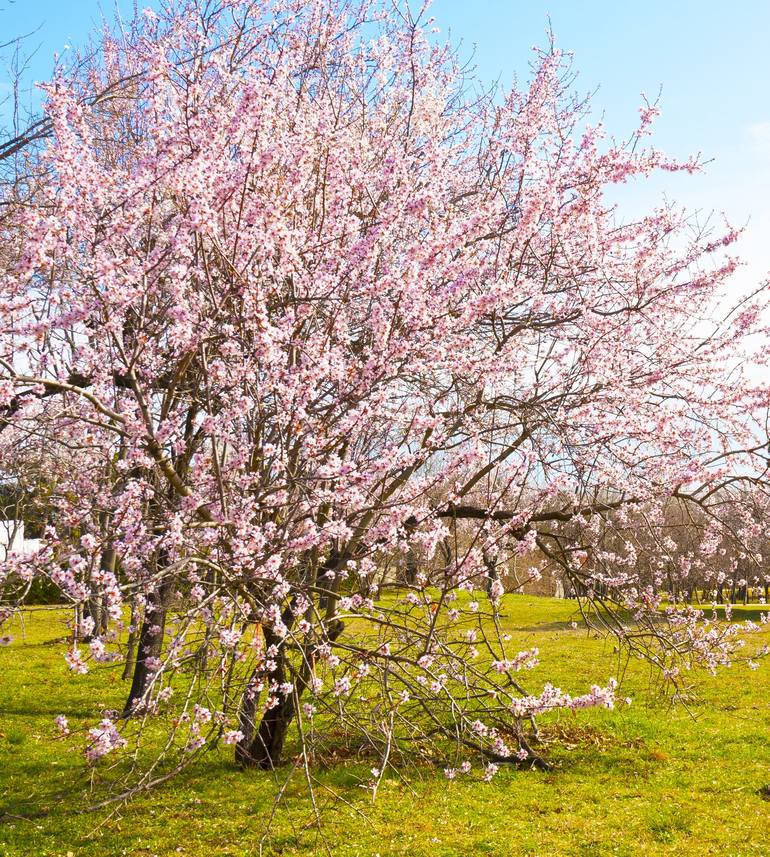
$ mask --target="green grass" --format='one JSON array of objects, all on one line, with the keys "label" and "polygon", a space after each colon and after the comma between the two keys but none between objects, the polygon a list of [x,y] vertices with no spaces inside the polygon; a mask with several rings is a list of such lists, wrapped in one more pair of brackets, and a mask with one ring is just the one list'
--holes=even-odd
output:
[{"label": "green grass", "polygon": [[[630,707],[560,716],[549,724],[547,756],[558,765],[550,773],[504,770],[489,784],[476,775],[450,782],[431,767],[386,776],[376,804],[358,782],[369,766],[353,761],[315,772],[323,820],[322,837],[315,828],[301,772],[291,781],[262,850],[265,855],[312,855],[325,853],[324,841],[333,855],[770,855],[770,662],[763,661],[756,672],[735,665],[715,678],[696,676],[697,694],[684,708],[661,697],[647,667],[634,661],[625,672],[622,690],[635,699]],[[239,771],[224,747],[175,780],[125,805],[85,814],[75,812],[94,799],[78,742],[52,741],[54,716],[65,712],[73,729],[94,722],[104,708],[118,707],[127,692],[115,666],[75,679],[68,674],[58,641],[66,632],[64,612],[44,611],[27,614],[23,636],[17,623],[12,646],[0,650],[0,856],[98,857],[168,855],[216,857],[256,854],[276,789],[272,774]],[[505,601],[508,625],[522,647],[539,646],[543,664],[525,678],[531,691],[551,680],[570,692],[583,693],[591,682],[603,683],[623,668],[611,643],[570,627],[575,603],[511,595]]]}]

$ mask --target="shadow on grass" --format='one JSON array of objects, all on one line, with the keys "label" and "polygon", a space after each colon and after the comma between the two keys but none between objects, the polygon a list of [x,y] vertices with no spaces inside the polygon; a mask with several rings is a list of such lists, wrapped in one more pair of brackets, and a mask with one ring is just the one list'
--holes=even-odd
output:
[{"label": "shadow on grass", "polygon": [[[750,620],[756,622],[760,622],[763,614],[766,615],[770,610],[770,606],[763,605],[732,606],[732,621],[745,621]],[[715,613],[720,621],[726,621],[726,610],[724,606],[720,605],[715,608],[711,605],[692,605],[704,613],[709,618]]]},{"label": "shadow on grass", "polygon": [[[561,631],[583,631],[587,630],[586,625],[578,619],[573,620],[555,621],[529,625],[525,626],[517,624],[513,630],[523,632],[538,632]],[[577,622],[577,628],[573,627],[573,622]]]}]

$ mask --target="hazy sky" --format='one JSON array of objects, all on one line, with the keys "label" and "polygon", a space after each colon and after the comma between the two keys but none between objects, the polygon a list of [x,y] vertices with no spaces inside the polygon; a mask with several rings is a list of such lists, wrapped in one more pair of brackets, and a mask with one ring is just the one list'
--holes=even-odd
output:
[{"label": "hazy sky", "polygon": [[[644,4],[613,0],[434,0],[432,11],[443,34],[458,42],[465,57],[475,50],[475,63],[482,79],[509,84],[514,74],[525,79],[533,45],[545,45],[549,16],[558,46],[574,53],[574,68],[579,72],[578,89],[587,92],[598,88],[593,104],[609,130],[622,137],[634,124],[642,93],[654,98],[662,86],[662,111],[653,140],[658,147],[681,158],[697,152],[712,160],[703,176],[692,177],[663,175],[644,187],[634,187],[630,205],[644,209],[662,194],[704,212],[724,212],[735,225],[749,222],[740,250],[748,265],[738,279],[745,285],[763,278],[770,269],[770,0],[645,0]],[[47,77],[54,52],[79,43],[99,18],[100,9],[112,10],[114,3],[95,0],[0,0],[0,43],[38,28],[24,43],[36,52],[28,73],[36,80]],[[119,7],[130,13],[132,0],[121,0]],[[7,91],[8,74],[4,69],[0,84]]]}]

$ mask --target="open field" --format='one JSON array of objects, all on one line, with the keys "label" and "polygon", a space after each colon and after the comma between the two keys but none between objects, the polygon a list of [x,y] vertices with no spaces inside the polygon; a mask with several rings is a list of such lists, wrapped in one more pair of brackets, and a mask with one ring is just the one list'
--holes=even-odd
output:
[{"label": "open field", "polygon": [[[317,770],[326,844],[334,855],[582,854],[587,855],[770,855],[770,804],[762,792],[770,783],[770,662],[764,661],[754,673],[742,666],[723,671],[717,678],[695,676],[696,694],[688,703],[671,705],[660,693],[645,665],[633,661],[624,672],[622,691],[635,699],[632,706],[559,717],[546,724],[547,756],[558,765],[552,773],[504,770],[489,784],[476,773],[449,783],[438,769],[427,767],[386,776],[376,804],[359,784],[369,765],[350,758],[326,770]],[[91,800],[78,742],[52,742],[54,716],[66,713],[73,729],[97,719],[102,709],[118,706],[125,694],[118,667],[107,667],[82,678],[70,678],[56,640],[66,634],[64,610],[27,613],[23,636],[17,622],[12,645],[0,651],[0,856],[47,855],[86,857],[183,854],[189,857],[219,857],[256,854],[275,791],[272,774],[238,771],[225,747],[179,778],[126,806],[85,814],[75,813]],[[545,675],[575,694],[624,671],[612,644],[572,627],[573,602],[523,596],[505,597],[506,622],[522,646],[539,646],[543,664],[527,677],[528,688],[538,691]],[[298,772],[276,814],[270,836],[262,842],[263,854],[306,855],[325,853],[308,804],[303,778]]]}]

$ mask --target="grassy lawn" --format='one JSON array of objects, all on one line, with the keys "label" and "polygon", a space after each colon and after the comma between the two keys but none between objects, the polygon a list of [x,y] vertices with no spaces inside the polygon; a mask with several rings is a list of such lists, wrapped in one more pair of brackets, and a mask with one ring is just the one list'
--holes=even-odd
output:
[{"label": "grassy lawn", "polygon": [[[322,835],[316,830],[301,770],[292,778],[261,851],[266,855],[312,855],[330,852],[336,855],[765,855],[770,855],[770,803],[761,792],[770,782],[770,661],[763,661],[755,672],[736,666],[712,677],[692,677],[698,693],[685,704],[671,704],[660,693],[647,667],[634,661],[624,671],[612,644],[571,627],[575,603],[527,596],[506,597],[506,622],[522,647],[539,646],[543,663],[525,678],[529,689],[536,692],[548,680],[575,694],[623,673],[622,691],[635,699],[631,707],[563,715],[546,723],[547,757],[557,765],[552,772],[503,770],[488,784],[476,773],[449,783],[438,769],[424,767],[385,777],[376,804],[359,784],[369,765],[352,761],[314,772],[323,819]],[[106,667],[81,678],[70,677],[57,641],[66,634],[65,612],[41,611],[26,615],[24,632],[17,621],[12,645],[0,651],[0,856],[184,855],[195,857],[256,855],[276,789],[272,774],[239,771],[226,747],[171,782],[124,805],[86,814],[75,812],[96,798],[82,760],[81,742],[52,741],[54,716],[64,712],[73,728],[97,721],[103,708],[119,707],[127,692],[118,667]]]}]

